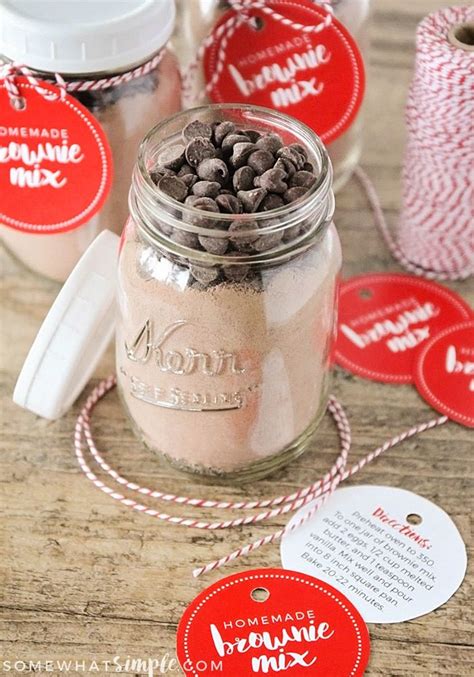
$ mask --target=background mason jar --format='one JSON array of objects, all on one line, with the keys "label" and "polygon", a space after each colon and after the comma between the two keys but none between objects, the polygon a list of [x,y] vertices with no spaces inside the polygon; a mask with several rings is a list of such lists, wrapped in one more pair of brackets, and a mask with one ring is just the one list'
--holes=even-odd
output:
[{"label": "background mason jar", "polygon": [[[330,371],[330,354],[335,325],[337,284],[341,260],[339,239],[332,221],[334,207],[331,166],[324,148],[312,130],[288,117],[268,110],[243,106],[208,106],[179,114],[152,130],[141,146],[130,197],[131,216],[124,233],[119,264],[119,312],[116,349],[118,382],[122,400],[141,440],[182,470],[230,479],[253,479],[267,474],[302,453],[326,409]],[[157,189],[150,176],[161,155],[181,141],[182,128],[195,119],[207,122],[231,120],[240,128],[279,133],[286,144],[298,142],[307,150],[308,159],[318,171],[318,180],[305,196],[293,203],[269,212],[246,214],[217,214],[201,211],[177,202]],[[220,239],[228,245],[225,255],[213,255],[199,246],[199,237]]]},{"label": "background mason jar", "polygon": [[[135,10],[133,18],[129,16],[129,10],[118,2],[112,11],[104,6],[96,9],[91,23],[84,23],[84,17],[90,14],[89,2],[63,3],[57,0],[57,22],[43,15],[42,3],[29,3],[31,17],[24,18],[21,5],[13,12],[11,3],[0,10],[0,23],[6,23],[0,39],[0,62],[20,61],[30,68],[42,79],[55,83],[55,73],[59,73],[65,81],[96,81],[128,72],[151,60],[158,53],[162,54],[159,63],[149,72],[117,85],[84,91],[74,91],[71,95],[78,100],[98,119],[106,134],[112,153],[114,178],[111,191],[103,207],[88,222],[69,232],[39,234],[19,231],[0,224],[0,238],[13,255],[32,270],[54,280],[64,281],[84,251],[99,232],[107,228],[120,234],[128,215],[127,197],[139,145],[147,131],[159,121],[181,110],[181,82],[178,61],[167,45],[174,27],[175,15],[174,0],[166,0],[158,6],[144,5],[141,11]],[[32,46],[24,53],[24,44]]]},{"label": "background mason jar", "polygon": [[[181,62],[184,67],[194,58],[202,41],[222,15],[231,6],[227,0],[177,0],[177,20],[173,41]],[[334,175],[333,186],[335,193],[347,182],[359,161],[362,149],[362,138],[363,116],[360,112],[349,129],[327,147],[333,165]],[[368,63],[369,41],[368,33],[370,13],[370,0],[330,0],[326,3],[333,6],[335,15],[351,33],[357,42],[365,63]],[[202,72],[196,83],[196,93],[201,92],[204,86]],[[315,4],[326,4],[315,1]]]}]

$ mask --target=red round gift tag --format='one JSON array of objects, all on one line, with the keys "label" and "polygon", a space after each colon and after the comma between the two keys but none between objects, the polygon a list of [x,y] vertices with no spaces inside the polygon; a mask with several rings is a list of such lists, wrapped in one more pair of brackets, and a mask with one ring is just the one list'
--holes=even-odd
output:
[{"label": "red round gift tag", "polygon": [[414,373],[416,386],[421,395],[433,408],[457,422],[469,427],[474,427],[474,320],[452,326],[439,333],[426,343],[420,352],[416,363]]},{"label": "red round gift tag", "polygon": [[357,609],[335,588],[308,575],[277,569],[263,569],[236,574],[219,581],[201,593],[186,610],[179,624],[177,638],[177,653],[180,664],[186,675],[218,674],[227,677],[257,674],[300,676],[343,677],[363,675],[369,658],[370,642],[367,628]]},{"label": "red round gift tag", "polygon": [[338,333],[336,348],[336,362],[354,374],[377,381],[399,383],[412,383],[414,362],[420,346],[440,331],[454,324],[472,317],[472,310],[457,294],[439,284],[403,274],[373,274],[358,276],[342,283],[340,295]]},{"label": "red round gift tag", "polygon": [[[18,230],[43,234],[63,232],[74,229],[92,218],[102,206],[110,190],[112,178],[112,159],[107,139],[98,121],[80,104],[67,94],[62,99],[58,87],[41,81],[40,85],[49,98],[42,95],[25,77],[16,77],[15,82],[25,102],[25,108],[19,111],[11,103],[4,81],[0,81],[0,190],[2,197],[0,205],[0,223]],[[50,98],[51,93],[58,96]]]},{"label": "red round gift tag", "polygon": [[[247,20],[230,26],[226,39],[227,23],[239,16],[233,9],[227,12],[213,29],[214,39],[204,52],[204,68],[206,79],[210,86],[209,96],[215,103],[244,103],[263,106],[291,115],[311,127],[327,145],[331,143],[351,125],[362,103],[365,84],[364,65],[359,49],[348,30],[334,16],[327,27],[322,25],[331,17],[326,10],[307,0],[278,0],[264,7],[250,7],[246,12]],[[315,26],[321,26],[323,30],[313,31]]]}]

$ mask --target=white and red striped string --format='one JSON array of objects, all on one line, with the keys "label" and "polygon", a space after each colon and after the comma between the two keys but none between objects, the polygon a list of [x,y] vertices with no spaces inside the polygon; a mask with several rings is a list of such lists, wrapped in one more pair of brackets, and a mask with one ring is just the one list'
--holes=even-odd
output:
[{"label": "white and red striped string", "polygon": [[[351,430],[345,411],[335,397],[330,398],[328,408],[338,429],[341,450],[334,464],[326,474],[309,485],[289,495],[283,495],[263,500],[243,500],[234,502],[176,495],[140,485],[125,478],[108,464],[98,450],[91,431],[91,415],[100,400],[116,386],[115,376],[111,376],[96,387],[87,400],[77,420],[74,437],[75,452],[81,469],[87,478],[99,489],[126,507],[171,524],[204,530],[217,530],[258,524],[295,511],[312,502],[316,501],[297,523],[274,532],[194,570],[193,575],[197,577],[221,567],[266,545],[279,540],[287,533],[296,529],[313,517],[317,511],[329,498],[341,482],[352,476],[383,453],[407,439],[425,431],[442,425],[449,420],[445,415],[411,428],[387,441],[352,466],[347,466],[351,444]],[[128,497],[99,478],[88,463],[84,454],[84,442],[97,466],[120,487],[144,497],[191,508],[231,510],[235,511],[265,509],[258,513],[221,521],[209,521],[194,517],[175,516]]]},{"label": "white and red striped string", "polygon": [[374,213],[377,225],[395,259],[410,272],[430,279],[451,280],[466,279],[474,273],[474,53],[455,46],[449,41],[449,34],[453,27],[474,20],[474,7],[454,7],[433,12],[418,25],[416,44],[415,70],[409,92],[406,110],[406,121],[408,136],[402,172],[402,204],[395,237],[390,233],[374,187],[365,173],[359,167],[355,174],[365,189]]},{"label": "white and red striped string", "polygon": [[92,80],[82,80],[68,81],[59,73],[51,74],[51,77],[35,73],[24,64],[16,62],[0,63],[0,80],[4,80],[5,86],[13,106],[19,108],[24,106],[24,101],[21,95],[21,89],[16,81],[19,76],[25,77],[29,84],[42,96],[48,100],[53,100],[57,98],[57,94],[41,86],[41,82],[48,82],[52,81],[57,85],[61,99],[68,93],[101,90],[122,85],[147,75],[160,64],[165,52],[161,50],[149,60],[136,68],[110,77]]}]

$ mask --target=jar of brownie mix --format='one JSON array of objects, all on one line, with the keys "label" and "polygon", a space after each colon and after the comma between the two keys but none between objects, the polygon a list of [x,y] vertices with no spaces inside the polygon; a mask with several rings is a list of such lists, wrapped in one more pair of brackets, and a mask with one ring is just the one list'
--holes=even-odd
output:
[{"label": "jar of brownie mix", "polygon": [[[177,0],[178,19],[175,30],[174,41],[183,66],[187,65],[196,54],[201,42],[210,32],[223,13],[231,8],[233,0]],[[327,147],[333,165],[334,175],[334,191],[339,190],[349,179],[360,158],[362,147],[362,116],[360,112],[350,127]],[[369,38],[368,33],[370,13],[370,0],[332,0],[321,2],[314,0],[316,4],[332,7],[336,18],[348,29],[355,39],[365,62],[368,58]],[[193,90],[194,96],[203,91],[204,79],[202,73],[197,78]]]},{"label": "jar of brownie mix", "polygon": [[[0,63],[25,65],[38,81],[57,82],[56,73],[64,80],[67,93],[82,104],[100,123],[111,151],[113,180],[111,189],[101,208],[86,221],[67,231],[54,230],[43,232],[15,229],[5,222],[0,225],[0,238],[15,257],[36,272],[58,281],[64,281],[79,258],[97,234],[105,228],[120,232],[128,215],[127,197],[139,143],[147,131],[161,120],[181,109],[181,84],[177,60],[167,47],[175,22],[174,0],[129,0],[125,2],[110,2],[105,0],[68,2],[57,0],[51,2],[3,0],[0,4]],[[77,191],[83,190],[78,181]],[[6,141],[0,137],[0,146]]]},{"label": "jar of brownie mix", "polygon": [[325,148],[311,129],[287,116],[263,108],[235,105],[214,105],[186,111],[156,126],[141,144],[130,195],[130,217],[123,235],[119,260],[119,309],[116,336],[117,377],[122,401],[142,441],[182,470],[226,478],[252,479],[269,473],[304,451],[326,408],[330,375],[330,357],[335,328],[337,284],[342,259],[338,236],[332,221],[334,206],[331,165]]}]

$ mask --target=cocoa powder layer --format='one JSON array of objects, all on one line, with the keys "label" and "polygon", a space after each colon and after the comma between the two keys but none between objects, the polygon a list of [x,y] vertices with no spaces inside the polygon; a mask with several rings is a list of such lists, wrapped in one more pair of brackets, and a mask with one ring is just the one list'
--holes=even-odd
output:
[{"label": "cocoa powder layer", "polygon": [[329,351],[333,330],[337,277],[341,262],[340,245],[334,226],[330,227],[323,241],[303,254],[281,265],[261,270],[259,283],[235,281],[202,288],[187,285],[192,277],[188,269],[173,264],[156,250],[140,241],[131,222],[121,255],[119,278],[120,315],[117,330],[117,374],[123,400],[134,423],[146,443],[184,468],[215,474],[236,471],[283,451],[305,432],[326,405],[329,367]]}]

